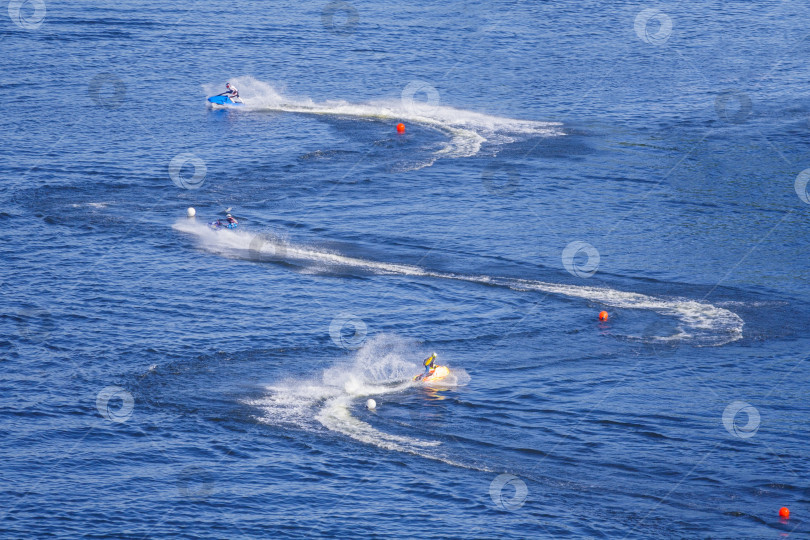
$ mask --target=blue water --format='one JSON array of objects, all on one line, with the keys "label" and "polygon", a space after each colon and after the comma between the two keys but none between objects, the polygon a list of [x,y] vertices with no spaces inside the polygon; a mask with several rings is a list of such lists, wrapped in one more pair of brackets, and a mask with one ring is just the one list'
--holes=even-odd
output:
[{"label": "blue water", "polygon": [[[0,153],[2,240],[0,536],[75,538],[544,537],[677,538],[808,537],[808,421],[810,278],[807,265],[810,199],[800,173],[810,167],[809,6],[798,2],[685,2],[661,6],[632,2],[247,2],[12,2],[0,28],[4,145]],[[452,376],[431,386],[410,381],[433,350]],[[226,80],[238,85],[244,107],[209,110],[205,98],[223,91]],[[214,231],[205,226],[231,208],[240,228]]]}]

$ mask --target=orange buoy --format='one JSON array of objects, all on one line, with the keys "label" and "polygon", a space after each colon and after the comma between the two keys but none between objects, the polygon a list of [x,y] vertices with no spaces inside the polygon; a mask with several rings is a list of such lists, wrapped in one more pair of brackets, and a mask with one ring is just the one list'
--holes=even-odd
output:
[{"label": "orange buoy", "polygon": [[396,128],[397,132],[401,134],[405,133],[405,127],[404,123],[398,123],[396,126]]},{"label": "orange buoy", "polygon": [[608,320],[609,314],[608,316],[608,312],[603,310],[603,311],[600,312],[598,317],[600,321],[604,322]]},{"label": "orange buoy", "polygon": [[779,510],[779,516],[784,519],[788,519],[790,514],[789,508],[785,507],[781,507]]}]

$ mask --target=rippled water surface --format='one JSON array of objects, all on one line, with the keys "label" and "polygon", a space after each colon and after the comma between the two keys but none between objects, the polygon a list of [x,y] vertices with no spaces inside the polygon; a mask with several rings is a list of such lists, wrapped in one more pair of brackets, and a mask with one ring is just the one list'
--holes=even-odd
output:
[{"label": "rippled water surface", "polygon": [[[0,29],[4,144],[0,155],[2,240],[0,426],[0,534],[4,537],[114,538],[399,537],[440,538],[554,537],[677,538],[805,537],[810,533],[808,467],[808,246],[810,137],[808,6],[798,2],[686,2],[664,6],[632,2],[211,2],[61,2],[11,2]],[[452,374],[439,383],[414,383],[423,359],[433,351]],[[229,81],[237,85],[245,104],[214,111],[205,105]],[[239,228],[214,231],[207,225],[232,210]]]}]

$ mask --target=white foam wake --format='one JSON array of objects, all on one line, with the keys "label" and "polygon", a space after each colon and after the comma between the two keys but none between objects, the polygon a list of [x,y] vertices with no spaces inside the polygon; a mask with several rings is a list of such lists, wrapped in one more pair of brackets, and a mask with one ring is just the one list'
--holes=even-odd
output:
[{"label": "white foam wake", "polygon": [[[304,381],[289,380],[265,387],[265,395],[245,402],[261,411],[258,420],[269,425],[291,426],[306,430],[315,429],[318,425],[361,442],[392,451],[409,453],[457,466],[467,466],[444,457],[437,449],[442,442],[383,432],[352,414],[352,409],[361,405],[364,398],[373,396],[379,398],[386,395],[402,392],[414,386],[411,377],[422,370],[412,345],[394,336],[380,335],[369,340],[358,350],[350,361],[339,363],[323,371],[319,379]],[[460,369],[453,369],[463,375],[467,373]]]},{"label": "white foam wake", "polygon": [[[605,287],[594,287],[547,283],[535,280],[505,280],[510,287],[519,290],[532,290],[580,298],[618,308],[648,310],[664,315],[676,317],[685,327],[674,337],[678,339],[693,338],[699,345],[720,345],[735,341],[742,337],[743,320],[734,312],[711,304],[683,298],[667,299],[636,293],[621,291]],[[661,336],[645,336],[644,339],[661,340]]]},{"label": "white foam wake", "polygon": [[[690,299],[657,297],[610,288],[545,282],[536,280],[494,277],[483,275],[468,275],[433,271],[412,265],[381,262],[345,256],[339,253],[290,243],[278,238],[265,235],[258,235],[242,230],[226,230],[214,231],[193,220],[182,220],[173,225],[175,229],[194,235],[202,249],[225,256],[263,261],[281,260],[325,267],[350,268],[385,275],[398,275],[447,279],[499,286],[521,291],[534,291],[569,297],[579,298],[614,308],[647,310],[666,316],[675,317],[682,326],[677,339],[691,338],[695,344],[713,346],[726,344],[741,338],[744,322],[737,314],[725,308]],[[652,335],[649,339],[659,339]]]},{"label": "white foam wake", "polygon": [[[440,157],[458,158],[474,156],[480,152],[483,143],[488,141],[495,145],[510,143],[522,137],[548,137],[564,135],[561,123],[523,120],[490,115],[443,105],[406,99],[375,100],[363,103],[353,103],[342,100],[333,100],[318,102],[306,97],[286,96],[270,84],[246,76],[232,79],[239,89],[246,110],[289,112],[293,113],[329,115],[411,123],[427,127],[445,134],[449,139],[442,148],[434,153],[434,159],[422,165],[427,167]],[[214,85],[204,87],[208,95],[219,92]]]}]

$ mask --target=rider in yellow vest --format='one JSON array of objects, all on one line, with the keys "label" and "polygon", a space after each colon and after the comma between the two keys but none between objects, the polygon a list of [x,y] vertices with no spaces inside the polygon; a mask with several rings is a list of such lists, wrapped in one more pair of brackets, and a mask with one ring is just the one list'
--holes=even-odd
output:
[{"label": "rider in yellow vest", "polygon": [[418,376],[417,381],[433,375],[437,366],[435,362],[437,355],[434,351],[427,359],[425,359],[423,363],[425,367],[425,373]]}]

